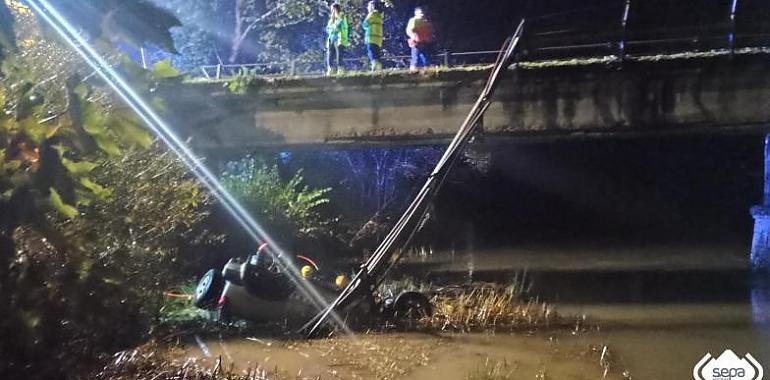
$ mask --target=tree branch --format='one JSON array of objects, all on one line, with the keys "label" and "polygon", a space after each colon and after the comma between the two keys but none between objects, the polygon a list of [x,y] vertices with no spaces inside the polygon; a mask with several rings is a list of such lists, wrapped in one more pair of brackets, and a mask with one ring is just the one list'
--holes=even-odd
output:
[{"label": "tree branch", "polygon": [[232,50],[229,61],[232,63],[236,61],[240,52],[241,45],[248,35],[261,23],[281,10],[286,5],[277,5],[260,16],[254,19],[251,19],[245,29],[241,30],[244,20],[246,20],[242,13],[240,2],[236,3],[236,32],[233,38]]}]

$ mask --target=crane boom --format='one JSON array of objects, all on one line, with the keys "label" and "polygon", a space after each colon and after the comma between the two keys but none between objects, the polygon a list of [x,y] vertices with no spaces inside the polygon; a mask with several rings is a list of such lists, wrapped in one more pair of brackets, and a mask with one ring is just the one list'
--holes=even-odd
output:
[{"label": "crane boom", "polygon": [[[358,302],[364,297],[357,297],[365,292],[373,292],[393,265],[385,265],[397,252],[396,248],[401,241],[400,248],[408,245],[425,213],[430,202],[438,192],[454,165],[461,156],[464,148],[477,129],[479,122],[491,104],[493,94],[503,73],[513,62],[516,49],[522,36],[526,20],[522,18],[514,34],[506,40],[484,88],[475,104],[416,197],[372,255],[360,268],[348,285],[330,305],[306,324],[301,331],[306,332],[306,337],[313,337],[325,322],[331,312]],[[401,256],[396,255],[394,262]]]}]

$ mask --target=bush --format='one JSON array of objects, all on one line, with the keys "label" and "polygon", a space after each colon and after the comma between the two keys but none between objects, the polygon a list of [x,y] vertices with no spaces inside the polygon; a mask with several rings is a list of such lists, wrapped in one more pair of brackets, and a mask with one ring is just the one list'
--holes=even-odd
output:
[{"label": "bush", "polygon": [[217,245],[225,239],[208,229],[205,223],[209,217],[212,201],[208,193],[201,190],[196,180],[173,153],[156,149],[152,150],[136,149],[127,151],[122,157],[105,159],[93,173],[94,181],[104,183],[111,193],[107,201],[95,201],[85,205],[80,216],[71,220],[56,218],[55,223],[58,229],[72,242],[85,251],[95,253],[100,261],[127,276],[122,280],[138,291],[156,293],[183,282],[193,273],[194,263],[200,259],[187,254],[192,247]]},{"label": "bush", "polygon": [[121,157],[103,157],[92,175],[110,191],[109,196],[80,205],[78,215],[71,220],[51,211],[42,223],[15,228],[11,237],[12,251],[3,250],[0,271],[0,310],[4,310],[0,323],[0,358],[0,378],[61,378],[64,373],[74,373],[91,364],[101,353],[117,351],[141,342],[158,321],[162,290],[188,276],[179,264],[180,248],[193,244],[215,243],[222,239],[200,227],[205,219],[210,201],[173,155],[159,150],[130,150]]},{"label": "bush", "polygon": [[330,234],[330,220],[323,217],[319,211],[319,207],[329,202],[327,195],[331,188],[311,188],[303,183],[302,171],[297,172],[288,180],[282,179],[277,165],[269,165],[255,158],[248,158],[243,160],[229,164],[228,169],[222,176],[221,181],[224,187],[240,199],[259,221],[264,223],[267,230],[282,241],[295,241],[299,239],[317,238]]}]

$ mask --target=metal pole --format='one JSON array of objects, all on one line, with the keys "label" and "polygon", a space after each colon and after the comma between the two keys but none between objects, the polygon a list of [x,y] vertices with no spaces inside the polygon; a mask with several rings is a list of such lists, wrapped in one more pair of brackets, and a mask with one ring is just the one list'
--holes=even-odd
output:
[{"label": "metal pole", "polygon": [[498,58],[483,90],[475,104],[422,188],[372,255],[360,268],[348,285],[328,307],[327,309],[309,321],[302,329],[308,338],[314,336],[327,318],[333,311],[361,301],[362,294],[373,291],[380,285],[385,275],[396,263],[418,229],[419,221],[426,217],[428,210],[427,206],[445,181],[452,167],[458,160],[481,119],[492,103],[492,97],[501,76],[513,62],[515,52],[522,35],[525,23],[523,18],[514,35],[505,42],[504,51]]},{"label": "metal pole", "polygon": [[622,16],[621,23],[621,36],[620,40],[618,44],[618,56],[621,62],[623,62],[625,58],[625,44],[627,32],[627,25],[631,7],[631,0],[625,0],[625,4],[624,9]]},{"label": "metal pole", "polygon": [[296,74],[296,61],[295,59],[291,59],[289,63],[289,75],[291,76],[295,76]]},{"label": "metal pole", "polygon": [[732,57],[734,53],[735,47],[735,36],[736,22],[735,18],[736,14],[738,0],[732,0],[730,10],[730,32],[728,36],[728,41],[730,52],[730,56]]},{"label": "metal pole", "polygon": [[450,58],[451,54],[449,50],[446,50],[443,55],[444,62],[444,66],[447,67],[451,66],[450,65]]},{"label": "metal pole", "polygon": [[220,79],[221,78],[222,64],[217,64],[216,69],[216,79]]}]

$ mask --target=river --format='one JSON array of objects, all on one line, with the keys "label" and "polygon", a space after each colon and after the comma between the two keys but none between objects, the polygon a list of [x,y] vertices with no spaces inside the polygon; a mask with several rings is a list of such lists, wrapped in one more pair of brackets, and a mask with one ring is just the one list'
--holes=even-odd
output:
[{"label": "river", "polygon": [[[770,281],[765,277],[750,274],[740,247],[666,248],[589,250],[585,249],[557,250],[531,247],[526,249],[477,252],[470,254],[444,253],[408,260],[397,275],[409,275],[436,284],[476,281],[505,282],[526,271],[532,283],[530,295],[553,304],[561,315],[585,315],[599,327],[587,332],[554,331],[525,334],[450,334],[441,336],[426,334],[377,334],[308,342],[289,342],[258,337],[245,337],[223,341],[210,339],[183,347],[182,355],[202,357],[201,346],[207,347],[211,359],[219,357],[245,367],[260,365],[266,368],[276,368],[293,378],[364,378],[457,379],[491,378],[504,379],[600,379],[609,365],[606,379],[627,378],[651,380],[691,380],[693,367],[707,352],[716,356],[729,348],[740,356],[750,353],[767,369],[770,364]],[[480,375],[496,371],[498,377],[484,377]]]}]

